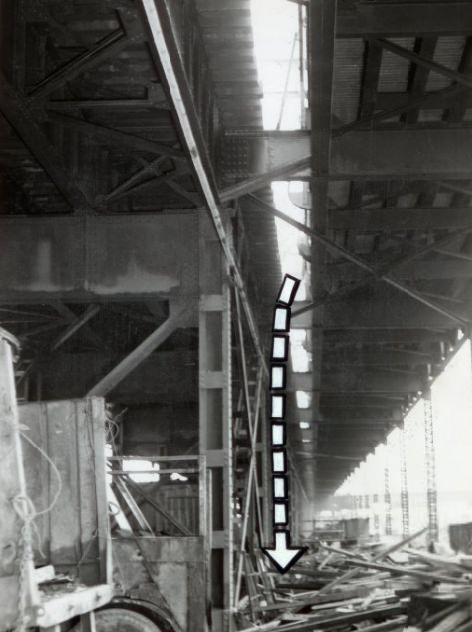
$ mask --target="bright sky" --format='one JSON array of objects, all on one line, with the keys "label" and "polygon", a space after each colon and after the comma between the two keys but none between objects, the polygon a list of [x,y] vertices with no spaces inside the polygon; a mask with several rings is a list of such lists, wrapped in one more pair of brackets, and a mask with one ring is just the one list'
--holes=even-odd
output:
[{"label": "bright sky", "polygon": [[[278,123],[281,130],[296,129],[301,128],[301,98],[300,91],[298,33],[299,23],[297,5],[286,0],[252,0],[251,8],[252,12],[256,58],[259,80],[263,88],[264,96],[262,100],[263,120],[265,129],[277,129]],[[299,252],[299,243],[307,243],[299,231],[276,218],[279,249],[283,274],[288,273],[300,279],[304,278],[307,264]],[[274,182],[272,186],[274,201],[277,208],[298,221],[305,222],[305,211],[294,205],[289,198],[289,187],[287,182]],[[303,347],[306,336],[306,331],[292,329],[291,340],[293,370],[303,372],[309,370],[309,355]],[[297,295],[299,301],[306,299],[306,285],[302,283]],[[290,192],[301,192],[302,184],[293,181],[290,185]]]},{"label": "bright sky", "polygon": [[[471,353],[470,342],[467,340],[442,373],[432,384],[433,430],[439,525],[445,538],[447,524],[455,522],[472,521],[472,499],[470,495],[470,483],[472,479],[472,424]],[[410,412],[405,421],[406,437],[406,454],[410,512],[410,531],[418,529],[426,525],[426,478],[424,416],[423,400],[421,398]],[[338,491],[338,495],[376,493],[382,498],[384,493],[384,469],[388,465],[390,472],[390,486],[392,495],[398,498],[400,491],[400,443],[401,431],[397,428],[389,435],[385,444],[381,446],[361,464]],[[393,522],[399,532],[401,524],[400,506],[396,502],[393,509]]]},{"label": "bright sky", "polygon": [[280,117],[284,89],[287,82],[287,75],[289,68],[289,61],[294,51],[287,87],[287,95],[283,112],[281,129],[298,129],[300,125],[299,66],[298,43],[298,9],[297,5],[286,0],[252,0],[251,8],[252,12],[256,59],[258,68],[259,79],[263,86],[264,96],[262,105],[264,125],[266,129],[275,129]]}]

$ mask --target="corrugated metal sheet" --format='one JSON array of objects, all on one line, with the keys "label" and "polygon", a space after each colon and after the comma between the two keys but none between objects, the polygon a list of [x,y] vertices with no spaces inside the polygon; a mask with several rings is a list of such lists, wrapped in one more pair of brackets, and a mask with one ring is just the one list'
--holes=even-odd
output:
[{"label": "corrugated metal sheet", "polygon": [[344,39],[336,41],[335,50],[334,77],[333,110],[333,115],[338,118],[344,123],[350,122],[356,118],[358,113],[363,64],[364,50],[364,42],[360,39]]},{"label": "corrugated metal sheet", "polygon": [[[409,61],[389,51],[384,50],[383,52],[379,78],[378,89],[379,92],[399,92],[406,91],[408,87],[408,79]],[[409,50],[413,50],[414,42],[414,38],[392,38],[391,41]]]},{"label": "corrugated metal sheet", "polygon": [[[433,61],[455,71],[459,66],[464,49],[465,41],[465,37],[442,37],[438,38],[433,59]],[[434,72],[430,72],[426,86],[426,90],[437,90],[445,87],[451,84],[451,81],[446,77]]]}]

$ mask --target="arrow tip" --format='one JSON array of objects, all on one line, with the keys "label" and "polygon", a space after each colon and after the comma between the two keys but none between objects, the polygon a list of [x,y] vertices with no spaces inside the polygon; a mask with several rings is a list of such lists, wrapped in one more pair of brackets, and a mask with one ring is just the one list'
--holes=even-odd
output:
[{"label": "arrow tip", "polygon": [[286,573],[307,551],[307,547],[292,547],[288,546],[288,534],[286,533],[281,534],[277,532],[275,539],[275,547],[270,547],[262,548],[262,552],[266,555],[278,571],[282,574]]}]

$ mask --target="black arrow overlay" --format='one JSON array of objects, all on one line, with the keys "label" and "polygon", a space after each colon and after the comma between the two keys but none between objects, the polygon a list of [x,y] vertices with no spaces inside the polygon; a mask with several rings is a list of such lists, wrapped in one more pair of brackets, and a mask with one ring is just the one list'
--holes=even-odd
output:
[{"label": "black arrow overlay", "polygon": [[289,499],[288,462],[286,445],[287,439],[287,429],[285,420],[286,402],[286,364],[288,357],[291,308],[301,281],[289,275],[285,275],[277,299],[274,310],[272,325],[273,332],[271,354],[270,387],[271,449],[273,512],[272,516],[273,530],[273,546],[262,548],[263,553],[267,556],[278,571],[284,575],[302,556],[307,551],[306,547],[297,547],[291,546],[290,530],[290,504]]}]

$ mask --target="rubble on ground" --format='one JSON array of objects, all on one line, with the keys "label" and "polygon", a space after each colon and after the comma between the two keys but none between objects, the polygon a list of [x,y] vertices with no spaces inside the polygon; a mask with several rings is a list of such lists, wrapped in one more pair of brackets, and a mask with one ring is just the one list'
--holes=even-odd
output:
[{"label": "rubble on ground", "polygon": [[423,530],[391,545],[380,543],[343,548],[319,542],[314,543],[311,554],[305,555],[285,576],[270,572],[260,574],[260,562],[255,565],[259,570],[247,575],[247,594],[240,606],[240,631],[249,632],[276,630],[280,632],[351,632],[357,630],[364,632],[472,632],[472,558],[468,556],[428,552]]}]

